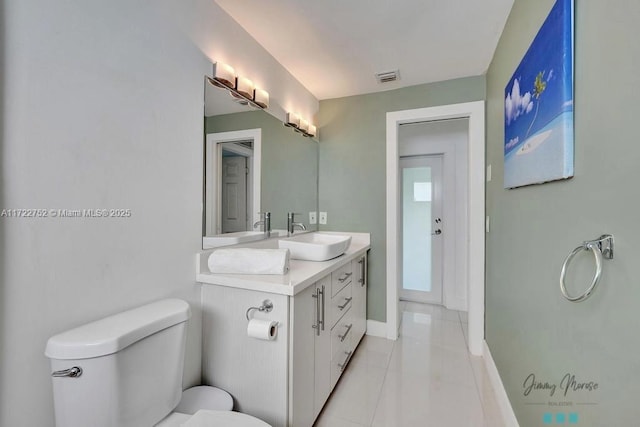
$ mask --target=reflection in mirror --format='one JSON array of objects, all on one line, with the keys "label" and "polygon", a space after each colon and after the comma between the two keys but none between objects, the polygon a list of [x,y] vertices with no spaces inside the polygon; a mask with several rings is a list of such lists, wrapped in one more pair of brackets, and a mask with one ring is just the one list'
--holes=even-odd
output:
[{"label": "reflection in mirror", "polygon": [[263,238],[262,228],[253,226],[260,219],[259,212],[271,212],[271,230],[282,230],[286,234],[287,212],[295,212],[301,214],[295,218],[312,230],[316,227],[308,224],[309,212],[316,212],[318,200],[318,147],[316,142],[284,126],[281,121],[264,111],[235,103],[228,92],[213,86],[205,77],[204,159],[203,248],[240,243]]}]

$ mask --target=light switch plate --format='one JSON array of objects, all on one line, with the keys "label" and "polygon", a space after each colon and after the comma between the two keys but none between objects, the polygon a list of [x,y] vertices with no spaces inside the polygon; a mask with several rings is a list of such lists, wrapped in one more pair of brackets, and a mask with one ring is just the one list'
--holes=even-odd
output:
[{"label": "light switch plate", "polygon": [[487,167],[486,177],[486,181],[489,182],[492,180],[492,168],[490,163]]},{"label": "light switch plate", "polygon": [[309,212],[309,224],[312,225],[317,224],[317,212]]},{"label": "light switch plate", "polygon": [[320,224],[325,225],[327,224],[327,212],[320,212],[319,216],[319,220]]}]

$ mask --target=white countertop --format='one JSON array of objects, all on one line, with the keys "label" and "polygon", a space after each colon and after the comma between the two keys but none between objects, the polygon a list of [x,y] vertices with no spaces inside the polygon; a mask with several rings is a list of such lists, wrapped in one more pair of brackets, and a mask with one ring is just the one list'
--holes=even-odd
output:
[{"label": "white countertop", "polygon": [[[344,254],[336,258],[322,262],[306,261],[291,259],[289,273],[284,275],[256,275],[234,274],[216,274],[210,272],[207,263],[209,255],[216,249],[206,250],[197,254],[196,261],[196,279],[198,283],[232,287],[286,295],[292,296],[300,292],[335,269],[366,253],[370,246],[370,233],[332,232],[321,232],[319,233],[348,235],[352,236],[351,244]],[[233,247],[267,248],[278,248],[278,237],[264,240],[235,246]]]}]

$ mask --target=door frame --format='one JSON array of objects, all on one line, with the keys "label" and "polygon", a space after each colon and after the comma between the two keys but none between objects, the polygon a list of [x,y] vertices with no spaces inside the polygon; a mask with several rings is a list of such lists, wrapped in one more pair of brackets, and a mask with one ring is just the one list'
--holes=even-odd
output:
[{"label": "door frame", "polygon": [[[205,181],[204,186],[205,198],[205,212],[206,216],[205,227],[205,236],[220,234],[221,222],[219,211],[221,204],[221,194],[219,190],[221,162],[221,153],[220,144],[228,142],[253,140],[253,154],[250,161],[251,165],[250,170],[251,195],[250,199],[252,203],[250,219],[248,223],[252,224],[260,219],[258,212],[261,208],[261,136],[262,130],[259,128],[236,131],[212,133],[206,134],[205,153]],[[213,197],[207,197],[206,192],[212,190]]]},{"label": "door frame", "polygon": [[468,241],[467,256],[468,262],[467,283],[469,306],[468,318],[469,322],[468,346],[471,354],[481,356],[483,352],[484,330],[485,256],[485,108],[484,100],[465,103],[391,112],[386,114],[386,234],[387,266],[386,279],[387,293],[386,313],[387,339],[397,340],[399,323],[398,294],[398,286],[400,282],[399,255],[401,251],[398,235],[401,231],[399,227],[399,149],[398,128],[400,124],[460,118],[467,118],[469,127],[468,148]]}]

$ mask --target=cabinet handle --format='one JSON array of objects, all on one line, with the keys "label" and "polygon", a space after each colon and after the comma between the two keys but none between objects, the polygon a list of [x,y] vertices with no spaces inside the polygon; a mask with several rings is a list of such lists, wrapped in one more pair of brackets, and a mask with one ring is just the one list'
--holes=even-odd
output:
[{"label": "cabinet handle", "polygon": [[344,277],[338,278],[338,281],[342,283],[348,279],[352,274],[350,271],[349,273],[345,273]]},{"label": "cabinet handle", "polygon": [[322,301],[321,305],[322,311],[322,320],[320,321],[321,329],[323,332],[325,329],[325,285],[322,285],[322,290],[320,291],[319,292],[322,297]]},{"label": "cabinet handle", "polygon": [[316,335],[319,336],[320,334],[320,293],[320,289],[316,287],[315,293],[311,296],[316,299],[316,305],[315,309],[316,317],[316,323],[311,327],[316,330]]},{"label": "cabinet handle", "polygon": [[339,336],[341,342],[345,342],[344,341],[352,328],[353,324],[353,323],[348,325],[346,330],[344,334],[342,335],[338,335],[338,338]]},{"label": "cabinet handle", "polygon": [[341,311],[352,301],[353,297],[347,297],[349,298],[345,298],[345,303],[342,305],[338,305],[338,307]]},{"label": "cabinet handle", "polygon": [[361,266],[361,272],[359,282],[362,285],[360,286],[365,286],[366,282],[365,278],[366,276],[366,268],[365,259],[363,256],[358,262]]},{"label": "cabinet handle", "polygon": [[338,364],[339,369],[340,367],[340,372],[343,372],[350,360],[353,353],[353,351],[345,352],[345,353],[347,356],[347,357],[343,363],[344,364]]}]

